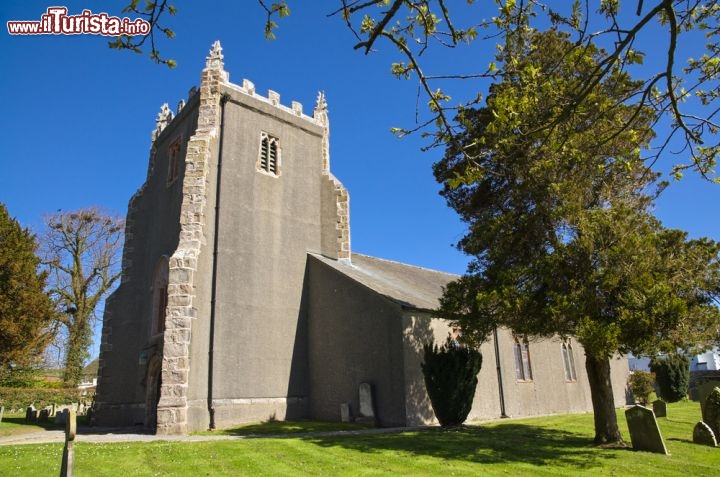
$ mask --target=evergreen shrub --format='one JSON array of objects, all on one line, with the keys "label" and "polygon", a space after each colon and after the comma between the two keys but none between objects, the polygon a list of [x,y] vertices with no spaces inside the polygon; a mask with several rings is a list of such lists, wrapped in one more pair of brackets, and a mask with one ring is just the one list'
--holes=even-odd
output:
[{"label": "evergreen shrub", "polygon": [[465,421],[471,409],[477,383],[477,375],[481,368],[482,356],[479,351],[462,345],[449,337],[443,346],[428,344],[424,346],[424,361],[421,365],[426,387],[433,409],[438,420],[443,427],[458,426]]},{"label": "evergreen shrub", "polygon": [[650,369],[655,375],[655,379],[657,383],[660,397],[667,402],[677,402],[687,397],[689,387],[690,375],[690,364],[689,360],[685,355],[675,354],[665,357],[652,359],[650,363]]}]

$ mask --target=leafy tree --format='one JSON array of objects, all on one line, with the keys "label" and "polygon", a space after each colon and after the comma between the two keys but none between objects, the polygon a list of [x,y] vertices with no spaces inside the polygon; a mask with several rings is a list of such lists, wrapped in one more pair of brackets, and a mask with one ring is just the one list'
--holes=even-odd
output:
[{"label": "leafy tree", "polygon": [[687,397],[690,378],[690,360],[683,354],[674,353],[663,358],[658,357],[651,360],[650,364],[650,368],[655,375],[659,390],[660,395],[666,402],[677,402]]},{"label": "leafy tree", "polygon": [[606,53],[592,45],[579,50],[565,33],[549,30],[505,46],[505,61],[512,66],[512,74],[491,87],[486,107],[462,110],[457,119],[464,129],[457,145],[450,144],[443,159],[434,165],[436,178],[443,184],[442,194],[470,228],[458,247],[474,257],[465,276],[448,286],[439,312],[459,324],[467,340],[482,341],[495,326],[505,326],[522,335],[575,337],[584,347],[595,418],[595,443],[622,441],[615,415],[609,360],[616,352],[650,355],[716,339],[720,313],[714,304],[720,290],[719,244],[707,239],[688,240],[685,232],[666,229],[650,214],[653,198],[663,188],[639,155],[652,136],[653,110],[626,104],[644,86],[619,68],[589,91],[586,104],[577,108],[572,118],[549,129],[541,127],[568,103],[601,63]]},{"label": "leafy tree", "polygon": [[653,384],[655,381],[653,374],[649,372],[641,370],[636,370],[632,372],[628,378],[628,385],[633,394],[635,400],[643,404],[647,404],[649,402],[651,394],[655,391]]},{"label": "leafy tree", "polygon": [[63,380],[67,386],[76,386],[81,381],[83,368],[88,357],[92,338],[92,326],[98,304],[109,292],[120,276],[119,253],[122,242],[124,222],[121,218],[109,216],[94,207],[71,212],[59,212],[45,218],[45,232],[42,238],[42,245],[45,265],[49,271],[50,291],[60,312],[55,325],[65,331],[65,366]]},{"label": "leafy tree", "polygon": [[9,382],[18,380],[14,374],[26,375],[52,337],[50,326],[55,316],[54,308],[51,300],[44,290],[46,283],[46,273],[38,270],[40,260],[35,254],[37,247],[34,235],[27,229],[23,229],[17,221],[10,216],[5,205],[0,203],[0,381]]},{"label": "leafy tree", "polygon": [[458,426],[465,421],[472,407],[476,386],[478,381],[477,376],[480,370],[482,362],[482,356],[479,351],[460,344],[449,336],[446,343],[440,347],[431,343],[424,346],[424,361],[421,366],[425,381],[427,391],[431,401],[433,409],[438,420],[443,427]]},{"label": "leafy tree", "polygon": [[[680,177],[684,169],[694,168],[707,178],[718,179],[714,171],[719,148],[717,119],[720,66],[720,2],[716,0],[623,0],[603,0],[596,2],[565,1],[509,0],[450,2],[443,0],[339,0],[329,13],[344,22],[357,40],[353,48],[368,54],[385,44],[395,49],[400,58],[391,65],[391,73],[399,78],[415,78],[428,101],[428,110],[415,127],[394,129],[400,135],[421,129],[434,138],[432,145],[456,142],[463,129],[451,121],[455,109],[480,104],[487,80],[500,81],[513,76],[512,63],[502,58],[506,44],[520,41],[535,30],[558,29],[572,36],[572,48],[581,52],[600,43],[608,49],[599,53],[594,69],[586,74],[562,105],[550,112],[542,127],[548,130],[573,120],[594,103],[590,97],[593,90],[616,73],[643,63],[645,55],[637,46],[644,39],[665,52],[657,64],[643,66],[641,87],[635,91],[638,109],[648,107],[667,119],[670,131],[656,142],[655,156],[666,152],[674,137],[685,144],[683,162],[675,167],[676,177]],[[167,0],[130,1],[124,11],[145,17],[153,26],[147,36],[121,37],[111,42],[111,47],[139,52],[148,44],[153,61],[174,66],[174,61],[165,59],[157,49],[156,36],[171,38],[176,35],[166,24],[167,14],[175,15],[178,10]],[[451,59],[437,66],[424,64],[424,53],[441,48],[456,48],[475,42],[491,43],[475,50],[487,53],[467,70],[468,63]],[[275,19],[289,16],[291,2],[258,0],[258,4],[267,14],[264,30],[267,38],[274,38],[277,25]],[[446,91],[454,80],[475,82],[477,95],[460,99],[454,106]],[[628,119],[614,126],[621,130],[631,125]],[[426,132],[433,125],[438,126],[435,133]],[[572,128],[563,128],[566,134],[573,135]],[[500,58],[493,56],[499,48]],[[678,57],[681,50],[686,57]]]}]

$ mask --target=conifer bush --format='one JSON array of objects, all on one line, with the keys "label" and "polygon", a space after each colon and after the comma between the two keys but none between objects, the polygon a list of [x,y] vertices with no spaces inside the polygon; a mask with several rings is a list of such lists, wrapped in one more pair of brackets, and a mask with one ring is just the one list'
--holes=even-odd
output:
[{"label": "conifer bush", "polygon": [[689,387],[690,373],[689,369],[690,365],[689,359],[685,355],[675,354],[662,358],[654,358],[650,363],[650,368],[655,375],[655,379],[657,383],[660,397],[667,402],[677,402],[687,397]]},{"label": "conifer bush", "polygon": [[427,343],[424,347],[424,361],[421,365],[426,387],[433,409],[438,420],[443,427],[459,426],[465,421],[471,409],[477,383],[477,375],[481,369],[482,355],[478,350],[461,345],[449,336],[443,347]]}]

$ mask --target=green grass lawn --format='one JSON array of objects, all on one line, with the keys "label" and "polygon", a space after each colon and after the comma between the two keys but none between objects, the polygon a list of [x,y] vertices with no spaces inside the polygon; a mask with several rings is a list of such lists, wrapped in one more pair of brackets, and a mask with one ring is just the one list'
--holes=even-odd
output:
[{"label": "green grass lawn", "polygon": [[[435,429],[394,434],[351,436],[300,437],[290,434],[280,438],[258,438],[224,441],[91,444],[79,442],[75,446],[75,471],[77,476],[147,476],[332,475],[521,475],[686,476],[716,476],[720,471],[720,450],[696,445],[691,442],[692,428],[700,418],[698,403],[687,402],[668,405],[668,418],[660,418],[659,422],[670,456],[638,452],[621,448],[605,449],[592,446],[593,426],[592,415],[567,415],[497,422],[450,431]],[[31,445],[27,446],[0,446],[0,476],[38,476],[58,474],[62,445]],[[623,411],[618,412],[624,437],[629,438]]]}]

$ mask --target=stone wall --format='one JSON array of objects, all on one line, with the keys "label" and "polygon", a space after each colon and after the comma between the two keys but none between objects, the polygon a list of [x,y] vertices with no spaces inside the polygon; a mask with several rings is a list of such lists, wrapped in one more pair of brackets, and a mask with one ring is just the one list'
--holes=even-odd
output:
[{"label": "stone wall", "polygon": [[228,74],[224,71],[222,49],[216,41],[206,61],[206,67],[202,73],[199,95],[198,129],[188,142],[185,160],[185,173],[183,179],[183,194],[180,215],[180,234],[178,246],[170,258],[169,269],[168,296],[163,351],[160,398],[157,409],[157,434],[181,434],[187,432],[187,402],[190,365],[190,345],[193,321],[196,317],[195,290],[195,277],[200,251],[206,240],[203,229],[205,224],[208,197],[207,184],[210,171],[212,144],[217,141],[220,117],[221,84],[228,80]]}]

